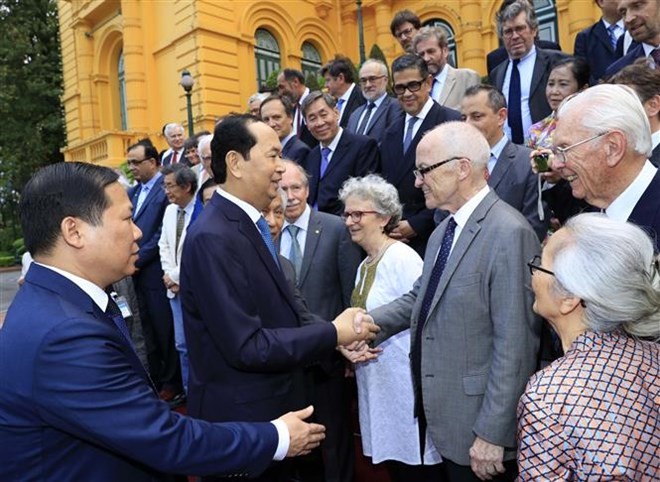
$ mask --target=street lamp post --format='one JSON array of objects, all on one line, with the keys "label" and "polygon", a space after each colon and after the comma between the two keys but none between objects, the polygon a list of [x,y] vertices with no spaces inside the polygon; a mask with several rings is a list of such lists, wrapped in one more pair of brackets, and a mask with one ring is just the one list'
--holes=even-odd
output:
[{"label": "street lamp post", "polygon": [[180,85],[184,88],[187,101],[188,132],[190,137],[194,136],[193,118],[192,111],[191,92],[194,85],[195,81],[188,70],[184,70],[181,75]]},{"label": "street lamp post", "polygon": [[359,37],[359,44],[360,64],[364,63],[366,58],[365,54],[364,35],[363,30],[362,7],[362,0],[356,0],[357,10],[358,31]]}]

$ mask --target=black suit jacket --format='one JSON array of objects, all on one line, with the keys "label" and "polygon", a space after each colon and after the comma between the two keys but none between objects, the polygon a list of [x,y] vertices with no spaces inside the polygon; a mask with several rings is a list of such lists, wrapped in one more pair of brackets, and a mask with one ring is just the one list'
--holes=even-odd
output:
[{"label": "black suit jacket", "polygon": [[[167,155],[162,157],[161,162],[162,166],[168,165],[170,164],[172,159],[173,151],[170,151]],[[177,158],[177,163],[182,163],[185,165],[189,165],[184,155],[184,151],[183,149],[178,153]]]},{"label": "black suit jacket", "polygon": [[380,161],[378,146],[375,140],[368,137],[352,134],[344,130],[333,154],[324,176],[320,179],[321,151],[320,147],[312,148],[301,164],[310,175],[309,186],[309,205],[318,205],[318,210],[338,215],[342,213],[343,207],[338,198],[338,193],[343,183],[350,177],[356,177],[379,171]]},{"label": "black suit jacket", "polygon": [[294,136],[285,143],[282,147],[282,158],[294,161],[300,163],[306,156],[310,149],[310,147],[294,135]]},{"label": "black suit jacket", "polygon": [[654,164],[656,167],[660,167],[660,144],[654,148],[649,159],[653,165]]},{"label": "black suit jacket", "polygon": [[[487,54],[487,69],[489,77],[490,77],[493,70],[499,65],[508,59],[508,55],[505,48],[502,46]],[[537,40],[535,43],[537,49],[554,50],[561,51],[561,48],[559,44],[551,41],[543,40]]]},{"label": "black suit jacket", "polygon": [[591,26],[579,32],[576,37],[574,48],[574,55],[585,59],[589,65],[590,69],[590,85],[596,85],[605,72],[608,66],[622,56],[611,46],[609,35],[601,19]]},{"label": "black suit jacket", "polygon": [[347,101],[344,105],[342,109],[342,114],[340,122],[340,126],[344,128],[347,126],[349,119],[354,111],[359,107],[365,104],[366,100],[363,95],[361,90],[356,84],[352,92]]},{"label": "black suit jacket", "polygon": [[639,58],[643,58],[646,56],[644,51],[643,44],[640,43],[635,46],[631,46],[631,47],[626,55],[620,58],[613,63],[606,69],[604,77],[608,78],[621,70],[625,67],[633,63]]},{"label": "black suit jacket", "polygon": [[[364,134],[376,140],[380,146],[387,128],[393,124],[403,113],[397,100],[387,95],[372,114]],[[352,113],[347,125],[346,130],[355,134],[358,130],[360,118],[365,110],[367,103],[359,107]]]},{"label": "black suit jacket", "polygon": [[405,115],[400,116],[390,127],[387,131],[380,147],[383,177],[397,188],[400,200],[403,205],[403,220],[406,220],[417,234],[410,242],[410,246],[417,251],[419,255],[423,257],[428,239],[435,227],[432,210],[427,209],[422,191],[414,186],[415,178],[413,173],[416,157],[416,148],[425,132],[444,122],[461,119],[461,114],[454,110],[441,106],[434,102],[432,107],[422,123],[405,154],[403,152],[403,141],[405,125]]},{"label": "black suit jacket", "polygon": [[[547,101],[545,89],[552,68],[556,62],[566,57],[563,53],[551,50],[536,49],[536,57],[530,87],[529,106],[533,124],[538,122],[548,116],[552,111]],[[495,68],[491,74],[490,79],[490,83],[502,91],[509,61],[502,63]]]},{"label": "black suit jacket", "polygon": [[660,170],[658,170],[651,183],[647,188],[635,206],[628,220],[644,229],[650,235],[654,242],[656,253],[660,252]]}]

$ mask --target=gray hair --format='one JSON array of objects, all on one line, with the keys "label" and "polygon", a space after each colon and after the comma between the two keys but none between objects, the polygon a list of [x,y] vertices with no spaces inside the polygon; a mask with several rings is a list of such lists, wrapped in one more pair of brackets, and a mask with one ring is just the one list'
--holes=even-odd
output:
[{"label": "gray hair", "polygon": [[266,98],[268,98],[270,94],[268,93],[255,93],[249,97],[247,104],[249,108],[249,106],[252,102],[257,101],[263,102]]},{"label": "gray hair", "polygon": [[175,123],[170,123],[165,126],[164,132],[166,137],[169,137],[174,129],[181,129],[182,133],[183,131],[183,127],[181,124]]},{"label": "gray hair", "polygon": [[365,66],[372,65],[377,65],[381,71],[381,75],[383,75],[387,77],[389,77],[388,69],[386,64],[382,61],[377,59],[369,58],[364,62],[360,68],[360,72]]},{"label": "gray hair", "polygon": [[474,167],[473,171],[482,171],[486,169],[490,156],[490,147],[484,135],[477,128],[470,124],[460,121],[451,121],[440,124],[424,135],[440,135],[438,146],[438,152],[441,152],[443,158],[436,159],[436,163],[452,157],[463,157],[469,159]]},{"label": "gray hair", "polygon": [[303,166],[294,161],[287,159],[282,159],[282,163],[283,163],[286,169],[292,168],[298,170],[301,176],[303,183],[303,185],[308,186],[310,177],[309,173],[305,170]]},{"label": "gray hair", "polygon": [[327,106],[332,109],[336,107],[336,99],[331,95],[327,93],[320,91],[311,91],[305,98],[301,106],[304,117],[306,118],[308,109],[312,103],[320,99],[323,99]]},{"label": "gray hair", "polygon": [[566,235],[559,243],[552,254],[553,258],[552,268],[555,274],[555,291],[560,294],[570,294],[584,300],[584,322],[591,331],[608,332],[621,328],[631,335],[660,339],[660,275],[658,271],[658,260],[654,258],[654,245],[647,233],[636,225],[611,219],[600,213],[587,213],[570,218],[564,227]]},{"label": "gray hair", "polygon": [[522,1],[519,0],[514,2],[501,11],[496,15],[497,29],[499,38],[503,38],[503,25],[504,23],[512,20],[522,13],[526,13],[528,27],[533,30],[538,29],[538,20],[534,9],[530,4],[530,2],[524,0]]},{"label": "gray hair", "polygon": [[184,187],[190,184],[191,190],[191,194],[195,193],[197,189],[197,174],[189,167],[182,164],[179,163],[175,164],[170,164],[166,165],[161,168],[161,173],[163,177],[173,173],[174,182],[180,187]]},{"label": "gray hair", "polygon": [[421,42],[431,39],[435,39],[437,42],[439,47],[447,47],[448,43],[447,36],[445,32],[442,28],[434,26],[426,26],[421,28],[417,34],[413,37],[412,43],[414,51],[416,51],[417,45]]},{"label": "gray hair", "polygon": [[[198,139],[198,152],[200,152],[208,147],[210,151],[210,145],[213,138],[213,134],[208,134],[206,135],[200,136]],[[201,159],[201,154],[200,157]]]},{"label": "gray hair", "polygon": [[402,204],[400,203],[397,189],[377,174],[368,174],[367,176],[361,177],[352,177],[345,181],[339,193],[339,200],[345,203],[349,197],[355,197],[373,204],[375,210],[383,217],[390,217],[390,220],[384,228],[384,233],[389,234],[399,223],[402,216]]},{"label": "gray hair", "polygon": [[601,132],[616,130],[623,132],[628,142],[630,148],[640,155],[649,156],[652,149],[650,124],[643,106],[638,96],[633,89],[626,85],[600,84],[584,91],[568,100],[559,107],[557,113],[557,119],[561,122],[561,117],[571,114],[579,117],[581,125],[595,134]]}]

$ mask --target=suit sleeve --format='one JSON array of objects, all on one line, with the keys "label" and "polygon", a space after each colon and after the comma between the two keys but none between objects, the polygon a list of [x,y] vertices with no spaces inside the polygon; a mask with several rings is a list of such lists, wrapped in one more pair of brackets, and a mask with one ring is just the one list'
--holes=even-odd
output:
[{"label": "suit sleeve", "polygon": [[39,403],[38,412],[45,423],[81,439],[161,471],[172,473],[192,473],[200,475],[243,473],[257,475],[268,467],[276,451],[278,440],[277,429],[270,423],[237,423],[215,424],[186,417],[172,411],[160,400],[128,360],[125,351],[128,347],[118,331],[103,320],[92,318],[72,318],[56,325],[44,339],[34,367],[34,400]]},{"label": "suit sleeve", "polygon": [[525,182],[523,197],[522,214],[528,220],[541,242],[546,238],[550,217],[550,212],[546,203],[542,202],[542,207],[544,215],[544,220],[542,221],[539,216],[538,205],[539,194],[538,189],[538,178],[530,169]]},{"label": "suit sleeve", "polygon": [[392,336],[406,329],[410,328],[412,311],[420,289],[422,277],[420,276],[414,284],[412,290],[389,303],[369,312],[375,322],[381,329],[373,343],[374,346],[377,346]]},{"label": "suit sleeve", "polygon": [[586,32],[582,31],[577,34],[575,41],[574,48],[574,56],[579,57],[586,58],[587,54],[587,37]]}]

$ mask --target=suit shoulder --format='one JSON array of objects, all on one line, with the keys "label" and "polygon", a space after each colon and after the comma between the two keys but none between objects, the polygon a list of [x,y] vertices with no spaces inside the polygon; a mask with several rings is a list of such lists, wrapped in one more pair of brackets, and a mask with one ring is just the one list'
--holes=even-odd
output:
[{"label": "suit shoulder", "polygon": [[340,217],[336,215],[324,212],[318,211],[313,213],[313,219],[317,220],[319,223],[325,227],[334,228],[345,229],[344,223]]}]

